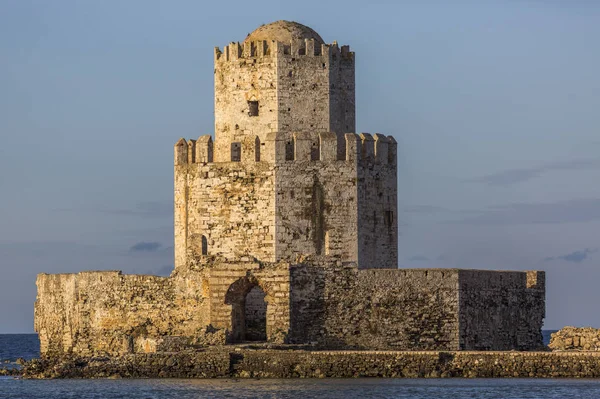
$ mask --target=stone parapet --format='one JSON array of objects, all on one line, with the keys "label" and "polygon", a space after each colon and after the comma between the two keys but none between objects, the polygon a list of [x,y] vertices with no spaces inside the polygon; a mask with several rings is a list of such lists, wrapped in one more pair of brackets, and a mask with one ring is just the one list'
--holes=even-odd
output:
[{"label": "stone parapet", "polygon": [[322,57],[325,61],[335,57],[341,57],[345,59],[353,60],[355,54],[348,45],[339,46],[336,42],[329,44],[320,44],[313,39],[306,39],[302,40],[292,40],[288,42],[282,42],[274,40],[267,40],[247,41],[243,43],[236,42],[232,42],[221,49],[218,47],[214,47],[214,58],[215,64],[227,62],[242,62],[258,58],[274,58],[288,56],[293,56]]},{"label": "stone parapet", "polygon": [[[396,165],[397,141],[391,136],[387,136],[377,133],[374,136],[368,133],[347,133],[343,136],[341,150],[342,157],[339,156],[340,152],[338,136],[331,132],[301,132],[287,133],[271,132],[262,143],[258,136],[248,137],[241,142],[231,143],[230,153],[228,157],[221,157],[217,163],[245,163],[264,162],[275,163],[299,161],[319,161],[323,162],[342,161]],[[214,157],[214,147],[211,135],[204,135],[196,139],[186,140],[182,138],[174,145],[174,166],[188,164],[212,164]]]}]

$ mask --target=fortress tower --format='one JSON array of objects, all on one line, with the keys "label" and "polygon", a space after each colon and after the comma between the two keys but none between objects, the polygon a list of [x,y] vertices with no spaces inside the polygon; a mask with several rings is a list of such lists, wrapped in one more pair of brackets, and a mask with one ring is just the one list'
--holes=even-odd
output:
[{"label": "fortress tower", "polygon": [[[175,206],[175,269],[170,277],[122,274],[119,270],[38,275],[34,326],[40,337],[40,350],[43,356],[82,355],[117,355],[178,350],[251,341],[312,345],[319,348],[386,350],[530,350],[542,347],[541,328],[545,314],[545,272],[397,268],[397,185],[396,142],[390,135],[355,133],[354,54],[347,46],[327,45],[315,31],[298,23],[279,21],[256,29],[242,44],[233,43],[215,51],[215,132],[192,140],[179,139],[174,148]],[[225,363],[234,358],[225,352]]]},{"label": "fortress tower", "polygon": [[222,50],[215,48],[215,130],[216,144],[215,161],[220,162],[230,161],[230,145],[242,142],[248,136],[258,137],[262,143],[270,132],[290,133],[295,132],[335,132],[339,138],[339,158],[343,157],[344,133],[355,132],[355,118],[354,55],[346,45],[340,50],[336,43],[328,46],[313,29],[294,22],[278,21],[258,28],[241,43],[232,42]]},{"label": "fortress tower", "polygon": [[208,134],[196,140],[179,140],[175,146],[175,267],[179,268],[206,256],[215,256],[234,261],[248,256],[264,262],[292,261],[309,256],[327,256],[358,263],[359,268],[397,268],[396,141],[390,136],[355,133],[355,101],[354,54],[347,45],[339,48],[336,42],[327,45],[314,30],[294,22],[278,21],[258,28],[241,43],[233,42],[221,49],[215,48],[215,140]]}]

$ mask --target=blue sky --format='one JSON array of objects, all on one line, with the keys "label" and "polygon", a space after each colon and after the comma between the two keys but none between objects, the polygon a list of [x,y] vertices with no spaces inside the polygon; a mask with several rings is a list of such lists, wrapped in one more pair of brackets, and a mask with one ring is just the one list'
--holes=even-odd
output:
[{"label": "blue sky", "polygon": [[600,300],[600,291],[596,288],[600,273],[600,61],[597,39],[600,35],[600,3],[591,1],[385,1],[221,2],[129,0],[104,2],[3,0],[0,9],[0,333],[32,331],[35,274],[105,269],[142,273],[168,273],[172,266],[172,146],[179,137],[194,138],[213,131],[213,47],[241,40],[258,25],[281,19],[295,20],[312,27],[328,42],[349,43],[357,58],[357,131],[393,134],[399,142],[400,267],[453,267],[547,271],[547,329],[570,325],[600,326],[596,305]]}]

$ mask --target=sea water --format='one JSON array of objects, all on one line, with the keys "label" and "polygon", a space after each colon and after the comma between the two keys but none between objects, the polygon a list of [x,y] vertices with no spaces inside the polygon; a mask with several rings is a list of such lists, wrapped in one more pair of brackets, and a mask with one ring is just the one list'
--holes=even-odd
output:
[{"label": "sea water", "polygon": [[[600,380],[534,379],[324,379],[219,379],[197,380],[163,379],[115,380],[110,379],[88,380],[21,380],[10,377],[0,377],[0,399],[57,399],[70,398],[93,399],[153,399],[163,398],[186,399],[191,398],[356,398],[366,399],[373,398],[452,399],[474,398],[541,399],[600,398]],[[35,334],[19,335],[0,335],[0,361],[6,360],[13,361],[19,357],[29,359],[39,355],[39,344]]]},{"label": "sea water", "polygon": [[447,399],[460,398],[562,399],[579,398],[600,398],[600,380],[518,379],[321,379],[260,380],[244,379],[185,380],[163,379],[135,380],[20,380],[0,378],[0,398],[54,399],[75,398],[82,399],[119,398],[144,399],[165,398],[182,399],[195,398],[358,398],[405,398],[422,399],[443,398]]}]

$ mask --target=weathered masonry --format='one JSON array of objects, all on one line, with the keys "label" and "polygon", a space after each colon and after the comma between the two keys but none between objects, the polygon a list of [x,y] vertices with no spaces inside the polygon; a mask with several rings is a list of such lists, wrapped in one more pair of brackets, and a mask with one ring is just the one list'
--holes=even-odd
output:
[{"label": "weathered masonry", "polygon": [[448,269],[397,269],[397,143],[391,135],[355,133],[354,54],[347,45],[327,44],[310,28],[294,22],[280,21],[257,28],[243,43],[233,43],[215,51],[215,133],[192,140],[179,139],[174,147],[175,269],[170,277],[124,275],[117,271],[37,276],[38,296],[35,307],[35,323],[44,356],[74,352],[83,355],[171,351],[192,345],[216,345],[250,341],[313,345],[322,348],[408,350],[531,350],[542,346],[541,328],[545,309],[545,272],[506,272]]},{"label": "weathered masonry", "polygon": [[355,134],[354,53],[346,46],[328,45],[310,28],[294,23],[278,22],[257,28],[243,43],[231,43],[222,50],[215,48],[215,140],[208,134],[196,140],[180,140],[175,147],[175,268],[182,267],[199,256],[214,255],[234,260],[244,255],[271,262],[294,261],[305,254],[334,256],[343,261],[356,262],[360,268],[397,268],[397,211],[396,142],[392,137],[379,134]]}]

